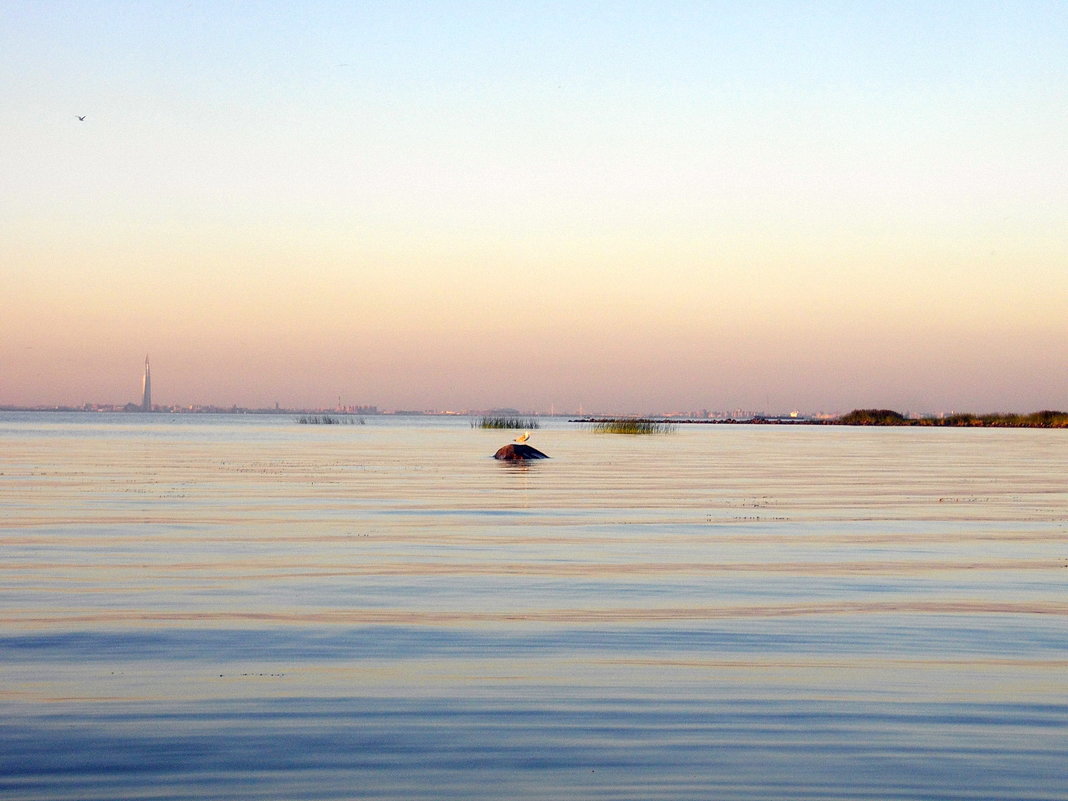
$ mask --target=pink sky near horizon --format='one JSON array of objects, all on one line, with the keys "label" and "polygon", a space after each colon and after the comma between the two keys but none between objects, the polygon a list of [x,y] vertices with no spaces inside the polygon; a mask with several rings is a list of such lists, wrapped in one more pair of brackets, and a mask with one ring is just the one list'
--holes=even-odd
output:
[{"label": "pink sky near horizon", "polygon": [[820,3],[804,11],[683,4],[666,16],[651,6],[590,5],[583,15],[555,6],[452,4],[434,17],[406,3],[358,10],[330,2],[221,10],[99,2],[52,9],[18,5],[0,40],[13,65],[0,84],[10,101],[0,112],[10,143],[0,155],[6,187],[0,211],[0,405],[73,405],[138,401],[144,354],[151,355],[155,403],[328,408],[341,401],[384,408],[570,410],[642,413],[697,409],[832,412],[873,405],[917,412],[1068,409],[1068,152],[1063,146],[1068,9],[1036,1],[1007,9],[927,11],[922,4],[852,11]]}]

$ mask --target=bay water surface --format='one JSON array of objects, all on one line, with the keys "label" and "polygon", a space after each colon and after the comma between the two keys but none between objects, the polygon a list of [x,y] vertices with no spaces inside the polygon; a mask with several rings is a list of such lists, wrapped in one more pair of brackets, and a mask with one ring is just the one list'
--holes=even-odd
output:
[{"label": "bay water surface", "polygon": [[490,455],[518,433],[476,429],[461,417],[367,417],[365,425],[300,425],[289,415],[222,415],[1,413],[0,424],[0,797],[26,799],[1057,799],[1068,798],[1068,431],[689,424],[663,436],[606,435],[566,421],[545,420],[530,441],[553,458],[522,464],[497,463]]}]

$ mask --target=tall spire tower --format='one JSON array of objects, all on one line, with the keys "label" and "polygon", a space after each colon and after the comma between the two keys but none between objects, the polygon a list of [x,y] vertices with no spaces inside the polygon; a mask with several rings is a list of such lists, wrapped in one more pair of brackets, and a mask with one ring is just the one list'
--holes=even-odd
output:
[{"label": "tall spire tower", "polygon": [[151,375],[148,355],[146,354],[144,375],[143,382],[143,394],[141,406],[141,410],[145,412],[152,412],[151,391]]}]

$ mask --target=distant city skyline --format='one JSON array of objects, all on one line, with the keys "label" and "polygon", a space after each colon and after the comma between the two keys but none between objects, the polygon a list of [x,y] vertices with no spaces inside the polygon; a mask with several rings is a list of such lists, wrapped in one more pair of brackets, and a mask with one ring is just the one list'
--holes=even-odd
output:
[{"label": "distant city skyline", "polygon": [[1068,92],[1068,3],[981,3],[520,3],[356,4],[317,0],[292,6],[86,2],[14,5],[0,27],[4,196],[0,209],[0,405],[137,404],[138,365],[147,350],[156,368],[150,399],[158,406],[330,408],[337,400],[395,409],[584,409],[621,413],[697,409],[833,412],[860,408],[1026,412],[1068,406],[1064,345],[1068,340],[1068,148],[1064,147],[1064,98]]},{"label": "distant city skyline", "polygon": [[[738,406],[720,407],[692,406],[633,408],[589,408],[582,405],[572,408],[551,403],[547,408],[504,405],[485,407],[474,405],[439,405],[384,407],[368,402],[349,402],[339,395],[333,404],[289,405],[276,401],[272,404],[247,405],[235,403],[198,402],[154,404],[151,395],[151,373],[148,355],[145,359],[140,402],[106,401],[90,401],[74,404],[0,404],[0,408],[59,409],[98,411],[136,411],[203,412],[207,411],[290,412],[332,411],[347,414],[365,415],[420,414],[465,414],[506,413],[560,416],[638,415],[706,419],[744,418],[756,417],[822,419],[833,418],[860,407],[848,409],[803,409],[791,406],[778,408],[767,405],[750,407]],[[961,409],[953,407],[942,409],[919,409],[900,407],[894,410],[915,417],[935,417],[962,412],[988,413],[992,410]],[[891,408],[876,403],[875,408]]]}]

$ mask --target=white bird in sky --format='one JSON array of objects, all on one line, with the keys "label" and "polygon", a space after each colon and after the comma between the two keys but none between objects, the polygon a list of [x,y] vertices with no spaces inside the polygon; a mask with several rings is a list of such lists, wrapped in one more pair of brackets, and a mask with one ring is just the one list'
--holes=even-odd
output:
[{"label": "white bird in sky", "polygon": [[515,438],[514,442],[519,443],[524,443],[528,440],[530,436],[530,432],[528,431],[519,436]]}]

